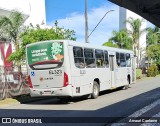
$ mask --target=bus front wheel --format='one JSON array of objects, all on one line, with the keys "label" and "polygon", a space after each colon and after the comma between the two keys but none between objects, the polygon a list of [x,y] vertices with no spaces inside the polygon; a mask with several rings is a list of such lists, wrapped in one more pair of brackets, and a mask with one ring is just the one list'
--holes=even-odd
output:
[{"label": "bus front wheel", "polygon": [[95,81],[93,85],[93,88],[91,96],[92,99],[96,99],[99,95],[99,91],[100,89],[99,84]]}]

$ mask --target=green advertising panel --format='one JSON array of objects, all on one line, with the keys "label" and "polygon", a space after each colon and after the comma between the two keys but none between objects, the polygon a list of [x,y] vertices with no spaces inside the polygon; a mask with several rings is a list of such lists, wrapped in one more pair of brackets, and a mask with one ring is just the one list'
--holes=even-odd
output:
[{"label": "green advertising panel", "polygon": [[30,65],[43,62],[48,61],[63,62],[64,58],[64,56],[63,43],[61,42],[45,42],[43,43],[39,43],[32,45],[27,48],[28,64]]}]

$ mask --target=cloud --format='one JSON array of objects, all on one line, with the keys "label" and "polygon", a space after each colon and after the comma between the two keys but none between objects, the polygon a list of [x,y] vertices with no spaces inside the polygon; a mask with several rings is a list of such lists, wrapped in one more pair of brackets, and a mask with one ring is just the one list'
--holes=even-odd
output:
[{"label": "cloud", "polygon": [[[111,10],[115,10],[115,11],[108,13],[96,29],[93,33],[89,38],[89,42],[96,45],[101,45],[105,42],[111,37],[113,29],[114,30],[118,30],[119,26],[119,7],[115,5],[107,4],[105,4],[101,6],[102,7],[92,9],[88,11],[88,23],[89,35],[91,32],[98,23],[100,21],[107,11]],[[77,41],[81,42],[85,42],[85,24],[84,13],[81,13],[75,12],[68,15],[68,16],[62,19],[58,19],[58,25],[61,27],[72,29],[76,32]],[[54,21],[51,23],[47,23],[52,26],[53,26],[53,22],[56,22]]]}]

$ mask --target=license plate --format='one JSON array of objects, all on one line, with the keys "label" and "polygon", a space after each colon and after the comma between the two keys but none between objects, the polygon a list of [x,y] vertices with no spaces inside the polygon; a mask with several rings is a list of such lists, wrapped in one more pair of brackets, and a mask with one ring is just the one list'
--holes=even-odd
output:
[{"label": "license plate", "polygon": [[51,91],[44,91],[43,94],[46,95],[50,95],[51,93]]}]

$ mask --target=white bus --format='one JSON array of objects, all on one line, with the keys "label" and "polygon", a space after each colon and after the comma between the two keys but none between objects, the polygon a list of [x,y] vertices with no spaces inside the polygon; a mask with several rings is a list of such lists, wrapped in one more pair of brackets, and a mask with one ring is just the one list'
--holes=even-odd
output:
[{"label": "white bus", "polygon": [[74,42],[76,41],[64,40],[53,40],[49,41],[44,41],[31,44],[27,45],[26,50],[27,64],[28,74],[28,78],[30,86],[30,93],[31,97],[51,96],[62,97],[74,97],[87,95],[91,95],[92,98],[97,98],[100,91],[102,91],[119,87],[126,87],[131,83],[135,82],[135,59],[133,51],[103,46],[94,46],[89,44]]}]

